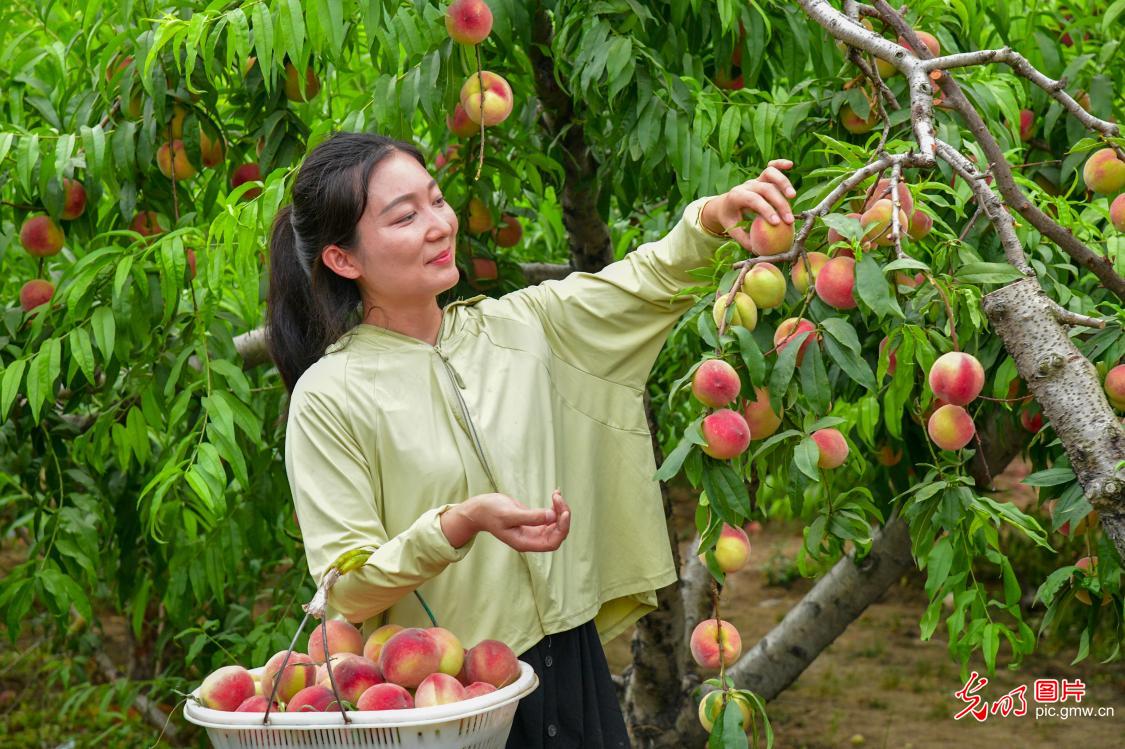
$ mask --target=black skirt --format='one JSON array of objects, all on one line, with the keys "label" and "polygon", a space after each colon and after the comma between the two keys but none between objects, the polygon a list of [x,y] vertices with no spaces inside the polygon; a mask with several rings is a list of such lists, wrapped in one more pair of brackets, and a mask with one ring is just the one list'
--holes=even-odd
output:
[{"label": "black skirt", "polygon": [[505,749],[630,749],[630,744],[616,691],[596,628],[593,621],[573,629],[548,636],[518,657],[533,667],[540,681],[538,688],[519,703]]}]

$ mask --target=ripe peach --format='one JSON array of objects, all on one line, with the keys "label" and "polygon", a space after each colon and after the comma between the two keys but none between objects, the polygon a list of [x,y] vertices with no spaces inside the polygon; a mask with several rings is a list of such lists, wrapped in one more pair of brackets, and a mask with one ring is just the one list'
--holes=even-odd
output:
[{"label": "ripe peach", "polygon": [[496,261],[490,258],[476,257],[472,257],[473,277],[476,281],[491,281],[498,278],[498,267]]},{"label": "ripe peach", "polygon": [[742,291],[750,297],[758,308],[765,309],[779,307],[783,303],[787,287],[784,275],[777,267],[770,263],[766,262],[754,265],[743,280]]},{"label": "ripe peach", "polygon": [[789,250],[792,246],[794,235],[793,225],[782,221],[776,225],[771,224],[764,216],[757,216],[752,222],[749,234],[751,250],[757,256],[769,256],[781,254]]},{"label": "ripe peach", "polygon": [[1029,432],[1035,434],[1041,430],[1044,424],[1043,414],[1038,406],[1033,404],[1028,404],[1021,408],[1019,418],[1021,426]]},{"label": "ripe peach", "polygon": [[[734,301],[734,310],[729,321],[728,328],[738,325],[744,327],[749,330],[753,330],[757,324],[757,309],[752,299],[746,293],[736,291]],[[726,310],[728,293],[720,290],[717,294],[717,298],[712,311],[712,315],[717,327],[722,323]]]},{"label": "ripe peach", "polygon": [[759,535],[762,531],[762,524],[757,520],[746,523],[743,528],[749,535]]},{"label": "ripe peach", "polygon": [[329,710],[339,710],[339,704],[330,688],[320,685],[312,685],[297,692],[286,704],[285,712],[325,712]]},{"label": "ripe peach", "polygon": [[[890,186],[891,179],[881,179],[876,183],[864,205],[864,211],[869,210],[878,201],[884,199],[892,202]],[[914,212],[914,202],[908,186],[903,182],[899,180],[897,189],[899,200],[899,206],[908,216]]]},{"label": "ripe peach", "polygon": [[[916,30],[915,32],[919,39],[929,50],[932,56],[936,57],[940,55],[940,44],[936,38],[930,33]],[[900,45],[913,52],[913,47],[906,41],[904,37],[900,36],[897,41]]]},{"label": "ripe peach", "polygon": [[[890,199],[885,198],[878,200],[862,214],[861,222],[866,232],[864,236],[865,240],[881,246],[889,246],[893,244],[892,218],[893,205]],[[908,231],[908,214],[900,208],[899,213],[899,225],[900,231],[904,234]]]},{"label": "ripe peach", "polygon": [[752,441],[768,438],[776,432],[782,421],[783,410],[780,414],[772,411],[770,403],[770,394],[766,388],[755,387],[755,400],[748,400],[744,402],[742,412],[750,431]]},{"label": "ripe peach", "polygon": [[[268,702],[267,697],[262,695],[255,694],[245,700],[236,708],[235,712],[265,712]],[[276,702],[270,712],[279,710]]]},{"label": "ripe peach", "polygon": [[316,664],[325,662],[323,629],[327,628],[328,646],[328,654],[352,653],[358,655],[363,654],[364,642],[362,636],[358,629],[346,621],[338,620],[327,620],[323,626],[317,625],[309,636],[307,652]]},{"label": "ripe peach", "polygon": [[1120,232],[1125,232],[1125,192],[1115,198],[1111,204],[1109,212],[1111,222],[1115,229]]},{"label": "ripe peach", "polygon": [[693,658],[698,665],[705,669],[718,670],[720,665],[731,666],[741,654],[741,638],[736,628],[729,622],[712,618],[701,621],[695,628],[690,638],[689,645]]},{"label": "ripe peach", "polygon": [[469,699],[497,691],[493,685],[482,682],[474,682],[465,687],[465,699]]},{"label": "ripe peach", "polygon": [[1030,140],[1034,132],[1035,124],[1035,113],[1027,109],[1020,110],[1019,129],[1019,137],[1022,142],[1026,142]]},{"label": "ripe peach", "polygon": [[[357,703],[360,696],[370,687],[384,682],[376,663],[362,656],[350,654],[332,658],[332,674],[341,695],[345,700],[353,704]],[[329,685],[327,672],[323,679],[318,679],[318,684]]]},{"label": "ripe peach", "polygon": [[1120,364],[1110,369],[1105,378],[1104,387],[1108,400],[1113,407],[1119,410],[1125,410],[1125,364]]},{"label": "ripe peach", "polygon": [[[710,733],[723,708],[722,691],[716,690],[705,695],[701,701],[698,710],[698,717],[704,730]],[[738,709],[741,713],[741,723],[743,731],[749,731],[751,726],[751,708],[747,699],[742,694],[732,694],[728,701],[728,709]]]},{"label": "ripe peach", "polygon": [[414,707],[414,701],[409,691],[401,686],[388,682],[371,686],[361,695],[356,703],[356,709],[362,711],[372,711],[410,709]]},{"label": "ripe peach", "polygon": [[703,452],[714,458],[722,460],[732,459],[746,450],[750,441],[750,430],[741,414],[729,409],[720,409],[704,417],[701,428],[705,443],[702,447]]},{"label": "ripe peach", "polygon": [[28,253],[36,257],[43,257],[55,255],[61,250],[65,240],[65,236],[61,227],[52,220],[49,216],[40,214],[29,218],[22,224],[20,232],[20,243]]},{"label": "ripe peach", "polygon": [[454,676],[439,672],[427,676],[417,688],[414,695],[415,707],[428,707],[438,705],[448,704],[466,699],[465,688]]},{"label": "ripe peach", "polygon": [[196,278],[197,264],[197,258],[194,249],[190,247],[184,247],[190,279]]},{"label": "ripe peach", "polygon": [[514,216],[510,214],[503,214],[501,218],[501,226],[494,229],[492,234],[495,242],[499,247],[507,248],[512,247],[519,243],[522,236],[522,227],[518,219]]},{"label": "ripe peach", "polygon": [[474,45],[483,41],[490,33],[493,23],[492,13],[488,5],[482,0],[455,0],[446,9],[445,24],[450,37],[456,42],[468,45]]},{"label": "ripe peach", "polygon": [[797,357],[797,363],[799,367],[807,348],[817,336],[815,332],[815,326],[810,321],[796,318],[789,318],[780,323],[774,335],[773,340],[776,349],[779,356],[786,346],[790,345],[795,337],[806,332],[812,333],[803,339]]},{"label": "ripe peach", "polygon": [[862,134],[872,131],[879,123],[879,119],[877,111],[873,108],[870,109],[867,118],[861,118],[850,105],[845,104],[839,111],[840,122],[844,129],[853,134]]},{"label": "ripe peach", "polygon": [[[888,376],[893,376],[897,365],[896,348],[889,353],[887,371]],[[889,338],[884,336],[879,345],[879,352],[881,356],[888,342]]]},{"label": "ripe peach", "polygon": [[932,441],[939,447],[945,450],[959,450],[969,443],[975,434],[975,426],[970,416],[964,408],[958,405],[946,404],[935,410],[928,420],[927,431]]},{"label": "ripe peach", "polygon": [[[232,173],[231,180],[232,189],[236,188],[246,182],[261,180],[260,166],[255,163],[247,163],[236,167]],[[248,200],[258,197],[262,192],[261,188],[255,187],[246,191],[242,197]]]},{"label": "ripe peach", "polygon": [[694,396],[703,404],[712,408],[720,408],[727,405],[737,397],[741,388],[741,381],[734,367],[722,359],[713,359],[703,361],[693,375],[691,388]]},{"label": "ripe peach", "polygon": [[465,650],[460,640],[449,630],[439,627],[432,627],[425,630],[429,635],[437,641],[441,654],[439,669],[442,674],[455,675],[464,667]]},{"label": "ripe peach", "polygon": [[514,105],[513,91],[507,81],[498,74],[487,71],[478,74],[474,73],[465,81],[460,92],[460,102],[470,119],[478,125],[482,123],[486,126],[494,126],[504,121],[512,112]]},{"label": "ripe peach", "polygon": [[719,567],[724,573],[729,574],[740,570],[745,567],[749,560],[751,549],[749,538],[743,529],[724,524],[716,544],[714,553]]},{"label": "ripe peach", "polygon": [[37,307],[50,301],[53,296],[55,288],[51,282],[41,279],[34,279],[27,282],[19,289],[19,302],[21,307],[25,312],[29,312]]},{"label": "ripe peach", "polygon": [[829,469],[838,467],[844,463],[849,453],[849,447],[846,440],[840,431],[834,428],[826,428],[815,431],[810,435],[819,448],[819,457],[817,465],[821,468]]},{"label": "ripe peach", "polygon": [[889,444],[884,444],[877,450],[876,455],[877,462],[881,465],[889,467],[896,465],[900,462],[903,454],[902,449],[893,449]]},{"label": "ripe peach", "polygon": [[1116,193],[1125,188],[1125,163],[1120,160],[1112,148],[1103,148],[1093,153],[1087,160],[1083,168],[1083,178],[1088,188],[1095,192],[1108,195]]},{"label": "ripe peach", "polygon": [[933,224],[933,220],[930,216],[919,209],[915,209],[909,220],[909,228],[907,233],[910,238],[917,241],[923,238],[932,230]]},{"label": "ripe peach", "polygon": [[198,172],[189,160],[183,144],[181,140],[174,140],[170,143],[166,143],[159,148],[157,154],[157,162],[160,170],[166,177],[178,180],[189,179]]},{"label": "ripe peach", "polygon": [[926,279],[925,274],[920,272],[912,277],[902,272],[895,272],[895,281],[896,285],[906,286],[910,288],[916,288],[924,283]]},{"label": "ripe peach", "polygon": [[425,677],[439,670],[441,659],[441,649],[437,641],[424,630],[419,628],[407,628],[393,635],[384,645],[380,654],[379,666],[385,680],[410,688],[417,687]]},{"label": "ripe peach", "polygon": [[481,234],[491,230],[494,226],[492,215],[485,203],[478,198],[474,197],[469,200],[468,209],[469,218],[468,221],[469,232],[473,234]]},{"label": "ripe peach", "polygon": [[63,178],[64,206],[60,217],[64,220],[72,220],[81,216],[85,209],[87,201],[87,194],[81,182],[67,178]]},{"label": "ripe peach", "polygon": [[132,230],[143,236],[153,236],[162,233],[166,230],[160,222],[160,216],[154,211],[139,211],[134,217],[130,225]]},{"label": "ripe peach", "polygon": [[294,652],[290,655],[283,674],[280,669],[287,652],[283,650],[271,657],[264,667],[261,680],[264,694],[268,697],[276,681],[278,685],[275,699],[281,702],[286,702],[301,689],[315,684],[316,674],[316,663],[306,654]]},{"label": "ripe peach", "polygon": [[980,393],[984,384],[984,370],[980,363],[974,356],[961,352],[949,352],[938,358],[933,365],[929,374],[929,384],[933,393],[939,398],[950,404],[962,406],[972,402]]},{"label": "ripe peach", "polygon": [[505,643],[495,640],[483,640],[467,651],[465,658],[465,680],[469,683],[480,681],[501,688],[516,681],[520,674],[520,668],[514,652]]},{"label": "ripe peach", "polygon": [[227,711],[235,711],[246,700],[254,695],[254,681],[247,669],[236,665],[220,667],[205,678],[199,691],[199,697],[204,706],[213,709]]},{"label": "ripe peach", "polygon": [[224,157],[224,143],[221,135],[208,127],[201,127],[200,132],[200,160],[203,167],[208,168],[212,168],[223,162]]},{"label": "ripe peach", "polygon": [[285,65],[285,78],[284,91],[288,100],[299,103],[308,101],[316,96],[320,89],[320,82],[314,70],[310,67],[305,69],[304,93],[301,92],[298,72],[292,63],[288,62]]},{"label": "ripe peach", "polygon": [[814,251],[806,253],[808,268],[803,260],[799,258],[794,261],[791,267],[790,276],[797,291],[804,294],[810,286],[809,273],[810,269],[812,282],[814,282],[822,267],[830,260],[829,256],[823,253]]},{"label": "ripe peach", "polygon": [[478,133],[480,129],[479,123],[474,122],[468,115],[461,103],[457,103],[452,114],[447,117],[447,126],[453,135],[462,138],[468,138]]},{"label": "ripe peach", "polygon": [[848,257],[837,257],[829,260],[820,271],[815,283],[817,295],[827,304],[838,309],[852,309],[858,306],[853,294],[855,283],[855,259]]}]

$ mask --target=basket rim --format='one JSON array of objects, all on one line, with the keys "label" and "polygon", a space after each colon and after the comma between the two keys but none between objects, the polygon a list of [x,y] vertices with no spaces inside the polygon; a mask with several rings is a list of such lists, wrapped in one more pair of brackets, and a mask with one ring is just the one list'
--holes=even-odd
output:
[{"label": "basket rim", "polygon": [[[271,730],[282,729],[305,730],[348,727],[381,728],[411,727],[441,724],[495,711],[530,694],[539,686],[539,678],[529,664],[519,660],[520,675],[514,683],[487,694],[445,705],[397,710],[373,711],[346,710],[350,722],[345,724],[341,711],[289,713],[271,711],[268,723],[262,723],[262,713],[239,713],[206,708],[190,698],[184,706],[184,717],[191,723],[205,727],[232,730]],[[198,698],[199,686],[191,692],[191,698]],[[253,674],[262,672],[264,668],[247,669]]]}]

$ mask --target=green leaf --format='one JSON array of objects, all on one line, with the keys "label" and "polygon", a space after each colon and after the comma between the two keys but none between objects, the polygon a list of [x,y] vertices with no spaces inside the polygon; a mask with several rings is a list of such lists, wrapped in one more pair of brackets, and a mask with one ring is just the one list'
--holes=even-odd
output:
[{"label": "green leaf", "polygon": [[799,443],[794,451],[793,460],[798,469],[812,480],[818,482],[820,481],[820,474],[818,464],[820,453],[818,445],[811,437],[807,437]]},{"label": "green leaf", "polygon": [[106,307],[97,307],[91,317],[91,327],[93,331],[95,340],[103,356],[104,361],[107,365],[113,358],[116,329],[115,321],[112,311]]},{"label": "green leaf", "polygon": [[735,326],[733,332],[739,344],[739,353],[748,370],[751,385],[758,387],[763,386],[766,366],[765,358],[751,332],[742,326]]},{"label": "green leaf", "polygon": [[856,290],[861,300],[881,318],[891,315],[903,319],[904,315],[895,298],[891,293],[890,286],[883,274],[883,270],[871,254],[865,253],[862,259],[856,266]]},{"label": "green leaf", "polygon": [[817,413],[824,413],[829,409],[831,395],[829,383],[819,346],[813,345],[806,350],[804,359],[799,367],[801,376],[801,387],[804,394],[813,408]]},{"label": "green leaf", "polygon": [[779,354],[770,377],[768,388],[770,395],[772,410],[776,413],[780,413],[780,405],[794,373],[797,357],[800,349],[808,337],[815,334],[810,331],[804,331],[793,336],[786,344]]},{"label": "green leaf", "polygon": [[1071,483],[1077,478],[1074,472],[1070,467],[1058,467],[1043,470],[1030,474],[1023,479],[1022,483],[1029,486],[1040,487],[1048,487]]},{"label": "green leaf", "polygon": [[876,385],[874,375],[869,366],[857,353],[840,345],[835,337],[830,334],[824,340],[829,356],[849,377],[860,385],[870,390],[876,390]]},{"label": "green leaf", "polygon": [[94,372],[95,364],[91,341],[88,333],[84,327],[73,328],[68,336],[71,354],[74,359],[78,364],[88,383],[93,383],[95,376]]},{"label": "green leaf", "polygon": [[10,409],[19,391],[19,387],[27,364],[28,359],[17,359],[8,364],[4,370],[2,382],[0,382],[0,420],[7,418]]},{"label": "green leaf", "polygon": [[932,548],[926,560],[927,578],[925,585],[925,589],[927,596],[933,599],[938,595],[951,569],[954,555],[950,538],[946,536],[939,540]]},{"label": "green leaf", "polygon": [[956,269],[955,275],[957,279],[963,282],[977,284],[1005,284],[1022,279],[1023,275],[1012,266],[1006,263],[972,262],[963,265]]},{"label": "green leaf", "polygon": [[750,514],[749,494],[745,483],[728,462],[709,461],[704,468],[702,478],[703,486],[716,511],[726,523],[739,527]]},{"label": "green leaf", "polygon": [[685,430],[683,436],[677,446],[667,456],[653,478],[657,481],[667,481],[679,473],[681,466],[694,445],[700,445],[705,443],[700,430],[701,418],[691,423]]},{"label": "green leaf", "polygon": [[862,348],[858,336],[853,326],[845,319],[841,317],[831,317],[821,321],[820,325],[829,335],[848,349],[857,354],[861,354]]}]

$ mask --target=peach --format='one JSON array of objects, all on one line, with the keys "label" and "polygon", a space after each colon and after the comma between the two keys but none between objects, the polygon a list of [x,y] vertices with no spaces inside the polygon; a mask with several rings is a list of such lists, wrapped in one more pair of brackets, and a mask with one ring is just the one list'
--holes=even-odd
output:
[{"label": "peach", "polygon": [[[734,300],[734,310],[731,314],[727,329],[733,326],[741,326],[753,331],[757,324],[757,308],[750,296],[740,291],[735,293]],[[712,310],[712,316],[717,327],[721,324],[726,312],[728,293],[720,290],[717,294],[716,300]]]},{"label": "peach", "polygon": [[224,143],[221,135],[208,127],[201,127],[200,132],[200,160],[203,167],[210,168],[222,163],[224,156]]},{"label": "peach", "polygon": [[975,434],[975,426],[970,416],[964,408],[958,405],[946,404],[935,410],[928,420],[927,431],[932,441],[940,448],[946,450],[960,450],[972,440]]},{"label": "peach", "polygon": [[491,31],[493,23],[492,13],[488,5],[482,0],[455,0],[446,9],[445,23],[449,36],[456,42],[468,45],[474,45],[483,41]]},{"label": "peach", "polygon": [[[261,180],[260,166],[255,163],[249,163],[238,166],[232,171],[231,182],[232,189],[248,182]],[[243,193],[243,199],[252,199],[259,196],[262,192],[261,188],[255,187]]]},{"label": "peach", "polygon": [[[830,228],[827,237],[827,242],[829,246],[844,242],[849,242],[849,240],[834,229]],[[851,219],[860,220],[861,216],[860,213],[853,212],[847,214],[847,217]]]},{"label": "peach", "polygon": [[[864,211],[869,210],[878,200],[885,199],[893,202],[890,189],[891,179],[881,179],[876,183],[864,205]],[[903,182],[899,180],[897,189],[900,207],[908,216],[914,212],[914,202],[908,186]]]},{"label": "peach", "polygon": [[1019,126],[1019,137],[1022,142],[1026,142],[1030,140],[1034,132],[1035,126],[1035,113],[1027,108],[1020,111]]},{"label": "peach", "polygon": [[37,307],[50,301],[53,296],[55,288],[51,282],[41,279],[34,279],[24,283],[19,292],[19,302],[21,307],[25,312],[29,312]]},{"label": "peach", "polygon": [[330,688],[320,685],[312,685],[297,692],[286,704],[285,712],[325,712],[329,710],[339,710],[340,708],[335,696]]},{"label": "peach", "polygon": [[414,695],[415,707],[427,707],[453,703],[466,699],[465,688],[454,676],[439,672],[427,676],[417,688]]},{"label": "peach", "polygon": [[[891,199],[883,198],[875,202],[861,215],[861,223],[866,231],[863,239],[881,246],[889,246],[893,244],[892,218],[893,205]],[[905,235],[908,229],[908,214],[900,207],[899,212],[899,224],[900,232]]]},{"label": "peach", "polygon": [[1083,168],[1083,177],[1087,187],[1094,192],[1107,195],[1116,193],[1125,188],[1125,163],[1119,159],[1112,148],[1103,148],[1093,153],[1087,160]]},{"label": "peach", "polygon": [[[915,32],[922,44],[928,48],[931,56],[936,57],[940,55],[940,44],[936,38],[930,33],[916,30]],[[906,41],[904,37],[900,36],[897,41],[900,45],[913,52],[914,51],[910,44]]]},{"label": "peach", "polygon": [[519,243],[522,236],[522,227],[518,219],[514,216],[510,214],[503,214],[501,218],[501,225],[493,230],[492,235],[495,242],[499,247],[508,248],[512,247]]},{"label": "peach", "polygon": [[1121,364],[1110,369],[1106,376],[1104,383],[1104,388],[1108,399],[1112,406],[1118,410],[1125,410],[1125,364]]},{"label": "peach", "polygon": [[452,114],[447,117],[447,126],[452,134],[461,138],[468,138],[478,133],[480,129],[479,124],[470,119],[464,107],[460,103],[456,103]]},{"label": "peach", "polygon": [[[887,371],[888,376],[893,376],[897,366],[896,348],[889,353]],[[889,338],[885,336],[880,342],[879,347],[879,352],[881,356],[888,343]]]},{"label": "peach", "polygon": [[166,143],[159,148],[157,154],[157,161],[159,169],[166,177],[178,180],[189,179],[198,172],[189,160],[182,141],[174,140],[170,143]]},{"label": "peach", "polygon": [[810,286],[810,270],[813,283],[822,267],[830,260],[829,256],[821,252],[806,252],[807,263],[799,258],[794,261],[791,267],[790,276],[795,288],[803,295]]},{"label": "peach", "polygon": [[[724,90],[738,90],[744,88],[744,78],[738,67],[733,69],[717,69],[713,79],[714,83],[716,87]],[[740,71],[738,75],[732,75],[736,70]]]},{"label": "peach", "polygon": [[435,157],[434,162],[435,168],[441,169],[449,167],[450,173],[454,173],[457,169],[455,163],[461,159],[459,154],[460,148],[460,144],[452,144],[447,147]]},{"label": "peach", "polygon": [[[334,680],[342,698],[348,702],[356,704],[360,696],[370,687],[384,682],[376,663],[362,656],[351,654],[347,654],[339,658],[334,657],[331,664],[332,669],[331,676]],[[330,687],[327,671],[323,679],[318,679],[318,683]],[[328,669],[326,665],[320,667]]]},{"label": "peach", "polygon": [[487,206],[483,201],[478,198],[474,197],[470,199],[468,206],[468,224],[469,232],[473,234],[481,234],[490,231],[494,226],[494,221],[492,215]]},{"label": "peach", "polygon": [[[716,721],[722,713],[723,708],[722,691],[716,690],[705,695],[701,701],[698,710],[698,717],[704,730],[710,733]],[[751,707],[745,696],[736,693],[731,695],[728,701],[728,709],[738,709],[741,713],[741,723],[743,731],[749,731],[751,726]]]},{"label": "peach", "polygon": [[439,627],[432,627],[425,630],[429,635],[437,641],[441,654],[439,672],[453,676],[459,672],[464,665],[465,650],[460,640],[449,630]]},{"label": "peach", "polygon": [[316,663],[306,654],[295,652],[291,654],[283,672],[280,671],[287,652],[283,650],[271,657],[264,667],[262,677],[263,692],[268,697],[277,683],[276,699],[281,702],[288,702],[298,691],[315,684],[316,674]]},{"label": "peach", "polygon": [[20,243],[28,253],[36,257],[43,257],[55,255],[61,250],[65,240],[64,231],[49,216],[40,214],[30,217],[22,224],[20,232]]},{"label": "peach", "polygon": [[912,214],[909,221],[909,228],[907,233],[910,238],[917,241],[925,237],[933,229],[933,220],[930,216],[919,209],[915,209]]},{"label": "peach", "polygon": [[284,91],[288,100],[299,103],[308,101],[316,96],[320,89],[320,82],[314,70],[310,67],[305,69],[304,82],[304,91],[302,95],[298,71],[291,62],[286,62],[285,67],[285,76]]},{"label": "peach", "polygon": [[714,554],[719,567],[724,573],[729,574],[743,569],[749,561],[751,546],[748,536],[742,528],[734,527],[724,523],[720,536],[716,543]]},{"label": "peach", "polygon": [[762,524],[757,520],[746,523],[743,528],[749,535],[759,535],[762,531]]},{"label": "peach", "polygon": [[853,294],[855,285],[855,259],[848,257],[837,257],[829,260],[820,271],[815,281],[816,293],[826,304],[838,309],[852,309],[858,306]]},{"label": "peach", "polygon": [[807,348],[816,337],[814,324],[802,318],[789,318],[781,322],[774,334],[773,341],[779,357],[784,349],[793,342],[793,339],[803,333],[808,332],[812,333],[803,339],[797,357],[797,363],[799,367]]},{"label": "peach", "polygon": [[792,246],[794,235],[793,225],[782,221],[775,225],[771,224],[764,216],[756,216],[751,225],[749,235],[751,252],[759,256],[771,256],[780,254],[789,250]]},{"label": "peach", "polygon": [[783,413],[776,413],[772,411],[769,391],[765,388],[755,387],[755,400],[746,400],[743,405],[742,414],[749,428],[752,441],[761,440],[773,435],[781,425]]},{"label": "peach", "polygon": [[879,464],[888,467],[896,465],[900,462],[903,454],[902,449],[893,449],[889,444],[884,444],[876,451],[876,459]]},{"label": "peach", "polygon": [[194,249],[189,247],[184,248],[189,273],[192,280],[196,277],[197,265],[197,258]]},{"label": "peach", "polygon": [[437,641],[424,630],[419,628],[407,628],[393,635],[384,645],[380,654],[379,666],[385,680],[410,688],[417,687],[425,677],[439,670],[442,655],[440,646]]},{"label": "peach", "polygon": [[502,122],[513,112],[514,100],[512,89],[506,80],[498,74],[487,71],[471,74],[460,90],[460,102],[470,119],[478,125],[493,126]]},{"label": "peach", "polygon": [[1019,418],[1021,426],[1030,433],[1035,434],[1041,430],[1044,424],[1043,415],[1038,405],[1028,404],[1021,409]]},{"label": "peach", "polygon": [[925,274],[920,272],[912,277],[902,272],[895,272],[895,279],[896,285],[906,286],[910,288],[916,288],[924,283],[926,279]]},{"label": "peach", "polygon": [[930,387],[935,396],[950,404],[964,406],[974,400],[980,393],[984,384],[984,370],[980,363],[974,356],[961,352],[949,352],[938,358],[931,368],[928,379]]},{"label": "peach", "polygon": [[498,278],[498,267],[496,261],[490,258],[472,257],[473,276],[476,281],[490,281]]},{"label": "peach", "polygon": [[703,404],[712,408],[720,408],[726,406],[737,397],[741,389],[741,381],[734,367],[725,361],[715,358],[706,360],[700,364],[693,375],[691,389],[694,396]]},{"label": "peach", "polygon": [[840,122],[844,129],[853,134],[862,134],[867,133],[874,129],[879,123],[879,119],[877,111],[873,108],[870,109],[867,118],[861,118],[850,105],[846,104],[840,108],[839,113]]},{"label": "peach", "polygon": [[470,683],[479,681],[501,688],[516,681],[520,674],[520,668],[514,652],[505,643],[495,640],[483,640],[467,651],[465,658],[465,680]]},{"label": "peach", "polygon": [[714,458],[722,460],[732,459],[746,450],[750,441],[750,430],[741,414],[729,409],[720,409],[704,417],[701,428],[705,443],[702,447],[703,452]]},{"label": "peach", "polygon": [[1125,232],[1125,192],[1115,198],[1111,204],[1109,212],[1111,222],[1115,229],[1120,232]]},{"label": "peach", "polygon": [[220,667],[205,678],[199,690],[199,698],[205,707],[226,711],[235,711],[245,701],[254,695],[255,690],[254,681],[247,669],[236,665]]},{"label": "peach", "polygon": [[143,236],[153,236],[162,233],[166,230],[160,222],[159,215],[154,211],[140,211],[134,217],[129,228]]},{"label": "peach", "polygon": [[63,178],[64,206],[60,217],[64,220],[72,220],[81,216],[85,209],[87,201],[87,194],[83,185],[75,179]]},{"label": "peach", "polygon": [[[260,712],[264,713],[268,704],[268,697],[256,694],[246,699],[236,708],[235,712]],[[276,702],[270,712],[279,710]]]},{"label": "peach", "polygon": [[364,647],[363,637],[357,628],[345,621],[339,620],[329,620],[320,625],[316,626],[310,634],[307,651],[309,656],[317,663],[325,662],[324,637],[324,631],[327,630],[328,650],[329,655],[348,653],[362,655]]},{"label": "peach", "polygon": [[362,711],[372,711],[410,709],[414,707],[414,701],[409,691],[401,686],[391,683],[381,683],[368,688],[359,698],[356,704],[356,709]]},{"label": "peach", "polygon": [[466,687],[465,688],[465,699],[469,699],[487,694],[496,691],[496,687],[490,684],[483,682],[473,682]]},{"label": "peach", "polygon": [[748,295],[759,309],[766,309],[780,307],[784,301],[787,285],[784,275],[779,268],[767,261],[753,266],[744,279],[742,287],[742,292]]},{"label": "peach", "polygon": [[826,428],[815,431],[810,435],[819,448],[819,456],[817,465],[821,468],[829,469],[838,467],[844,463],[849,453],[849,447],[846,440],[840,431],[834,428]]},{"label": "peach", "polygon": [[741,638],[736,628],[727,621],[712,618],[701,621],[692,632],[689,643],[690,651],[695,662],[704,669],[718,670],[720,665],[731,666],[741,654]]},{"label": "peach", "polygon": [[[1076,568],[1083,570],[1086,575],[1096,576],[1096,570],[1098,562],[1098,556],[1086,556],[1077,560],[1075,563]],[[1088,591],[1084,589],[1078,589],[1075,594],[1075,598],[1086,605],[1092,605],[1092,600]],[[1108,592],[1103,594],[1103,603],[1109,603],[1112,597]]]}]

